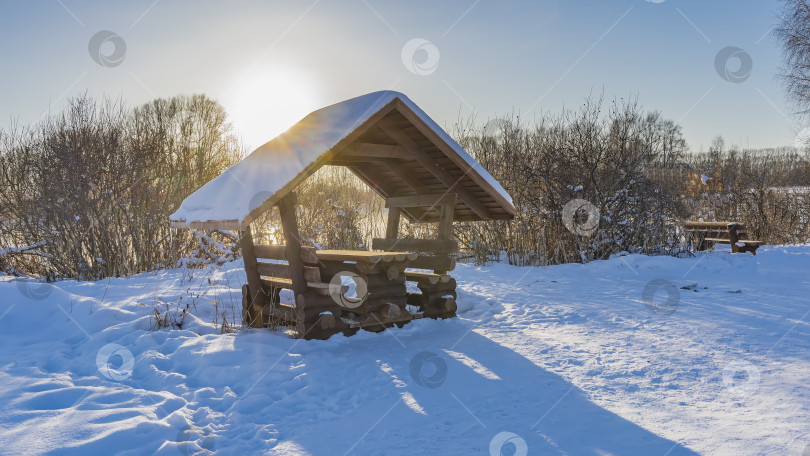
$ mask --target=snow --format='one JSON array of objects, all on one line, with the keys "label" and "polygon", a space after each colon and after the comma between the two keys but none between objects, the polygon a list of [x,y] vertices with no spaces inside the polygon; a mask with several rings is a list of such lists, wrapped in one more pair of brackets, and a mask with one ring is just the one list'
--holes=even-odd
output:
[{"label": "snow", "polygon": [[[481,268],[461,263],[453,274],[459,282],[459,318],[444,320],[419,319],[400,329],[318,341],[292,340],[280,332],[249,330],[223,335],[213,324],[215,307],[231,321],[242,302],[239,288],[245,280],[239,261],[203,271],[181,269],[92,282],[63,281],[52,285],[0,275],[0,454],[109,455],[221,454],[282,455],[568,454],[572,455],[643,454],[801,454],[810,443],[810,351],[809,246],[762,246],[757,256],[731,253],[726,245],[705,255],[685,259],[628,255],[597,262],[523,269],[501,264]],[[154,303],[194,304],[181,329],[149,330]]]},{"label": "snow", "polygon": [[203,186],[184,200],[176,212],[170,216],[171,220],[179,222],[236,221],[241,223],[247,215],[301,173],[310,165],[394,99],[399,98],[450,146],[472,169],[483,177],[492,189],[512,205],[511,198],[501,185],[434,121],[404,94],[392,91],[378,91],[348,100],[323,108],[308,115],[287,131],[257,149],[246,158]]}]

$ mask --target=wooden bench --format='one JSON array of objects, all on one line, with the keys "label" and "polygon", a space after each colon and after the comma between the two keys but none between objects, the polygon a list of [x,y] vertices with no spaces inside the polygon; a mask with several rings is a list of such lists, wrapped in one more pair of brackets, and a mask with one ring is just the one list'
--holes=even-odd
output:
[{"label": "wooden bench", "polygon": [[[257,259],[256,266],[263,286],[273,291],[267,295],[272,295],[276,289],[292,289],[292,282],[288,264],[262,261],[263,260],[288,261],[284,245],[255,245],[254,248]],[[304,264],[304,275],[308,288],[323,296],[329,295],[329,282],[322,282],[315,247],[301,247],[301,260]]]},{"label": "wooden bench", "polygon": [[731,245],[732,253],[743,253],[750,252],[755,255],[758,247],[764,245],[764,241],[750,240],[744,224],[735,222],[704,222],[690,221],[685,223],[685,230],[689,235],[690,241],[698,251],[706,250],[716,244],[722,244]]}]

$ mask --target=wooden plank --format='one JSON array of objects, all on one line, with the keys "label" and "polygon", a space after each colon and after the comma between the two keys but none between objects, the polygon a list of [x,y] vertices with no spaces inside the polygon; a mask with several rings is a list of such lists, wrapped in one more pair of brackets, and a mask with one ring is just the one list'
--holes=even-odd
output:
[{"label": "wooden plank", "polygon": [[689,221],[685,222],[685,226],[699,228],[703,227],[718,228],[728,228],[729,225],[737,225],[737,228],[744,229],[744,225],[736,222],[703,222]]},{"label": "wooden plank", "polygon": [[[257,258],[287,261],[285,245],[256,245],[255,248]],[[316,248],[309,246],[301,246],[301,258],[304,263],[315,265],[319,262],[316,253]]]},{"label": "wooden plank", "polygon": [[382,262],[382,257],[380,252],[379,252],[344,250],[318,250],[317,254],[320,261],[352,261],[376,264]]},{"label": "wooden plank", "polygon": [[398,237],[401,214],[401,211],[399,207],[391,207],[389,209],[386,228],[386,238],[396,238]]},{"label": "wooden plank", "polygon": [[372,242],[372,248],[376,250],[390,251],[395,249],[399,250],[417,252],[448,253],[457,251],[458,247],[456,242],[452,240],[441,240],[411,239],[387,239],[375,238]]},{"label": "wooden plank", "polygon": [[[271,288],[281,288],[293,290],[293,284],[291,279],[278,277],[261,277],[261,283],[265,286]],[[314,291],[321,296],[328,296],[329,294],[330,284],[323,282],[310,282],[306,284],[306,288]],[[348,286],[342,286],[341,291],[345,294],[348,290]]]},{"label": "wooden plank", "polygon": [[413,167],[411,166],[407,166],[403,163],[387,161],[383,163],[389,171],[415,193],[420,193],[427,189],[419,177],[419,173],[412,171]]},{"label": "wooden plank", "polygon": [[455,269],[456,261],[449,257],[444,256],[440,257],[436,256],[418,256],[416,259],[412,260],[408,263],[408,268],[428,269],[432,270],[451,271]]},{"label": "wooden plank", "polygon": [[489,211],[484,205],[465,188],[460,183],[464,176],[463,174],[460,178],[454,178],[438,165],[427,153],[420,149],[410,137],[402,131],[384,120],[378,124],[380,128],[394,140],[407,149],[407,153],[413,156],[442,183],[450,190],[455,191],[465,204],[471,208],[481,219],[486,220],[491,218]]},{"label": "wooden plank", "polygon": [[270,317],[274,317],[281,320],[286,324],[294,324],[296,321],[296,308],[281,304],[272,305],[268,304],[264,306],[263,312]]},{"label": "wooden plank", "polygon": [[409,160],[411,159],[403,148],[397,145],[365,143],[355,143],[342,151],[338,157],[349,157],[397,159]]},{"label": "wooden plank", "polygon": [[449,192],[439,194],[421,195],[394,197],[385,198],[385,207],[390,208],[404,208],[425,207],[429,208],[450,203],[453,209],[455,206],[455,193]]},{"label": "wooden plank", "polygon": [[251,295],[249,303],[252,307],[254,315],[253,321],[251,322],[254,327],[262,327],[264,319],[260,317],[263,310],[265,299],[265,295],[261,285],[260,277],[257,264],[258,262],[255,255],[251,229],[248,225],[247,229],[241,232],[240,241],[240,246],[242,251],[245,270]]},{"label": "wooden plank", "polygon": [[330,165],[335,166],[343,166],[350,167],[365,163],[378,163],[384,159],[369,157],[350,157],[340,156],[342,157],[334,158],[330,163]]},{"label": "wooden plank", "polygon": [[450,281],[450,276],[442,274],[436,274],[424,272],[406,271],[405,274],[406,280],[411,281],[415,281],[428,284],[433,285],[440,283],[446,283]]},{"label": "wooden plank", "polygon": [[320,261],[324,262],[329,261],[338,261],[342,262],[347,261],[359,262],[375,264],[379,263],[400,262],[416,257],[412,252],[400,251],[377,252],[369,251],[345,250],[318,250],[317,255]]},{"label": "wooden plank", "polygon": [[[289,278],[289,266],[286,264],[272,263],[258,262],[258,271],[261,276],[279,277],[284,278]],[[310,266],[304,266],[304,274],[306,282],[321,282],[320,272],[319,268]]]}]

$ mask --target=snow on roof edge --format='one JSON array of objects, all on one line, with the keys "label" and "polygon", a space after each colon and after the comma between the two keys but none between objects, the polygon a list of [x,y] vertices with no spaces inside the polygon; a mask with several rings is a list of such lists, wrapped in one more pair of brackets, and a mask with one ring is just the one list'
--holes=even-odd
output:
[{"label": "snow on roof edge", "polygon": [[512,199],[505,189],[442,128],[409,98],[400,92],[387,90],[370,93],[321,108],[307,115],[288,130],[269,141],[188,196],[170,217],[170,221],[188,224],[198,222],[236,222],[241,224],[252,210],[274,195],[302,172],[384,107],[398,98],[444,141],[476,172],[483,177],[488,185],[513,207]]}]

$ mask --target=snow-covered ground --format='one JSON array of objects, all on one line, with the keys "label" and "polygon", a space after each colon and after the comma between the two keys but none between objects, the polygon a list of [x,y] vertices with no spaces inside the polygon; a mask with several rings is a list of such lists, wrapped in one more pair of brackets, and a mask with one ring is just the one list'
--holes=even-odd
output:
[{"label": "snow-covered ground", "polygon": [[[765,247],[756,257],[719,251],[689,259],[632,255],[586,264],[536,268],[459,266],[455,272],[460,287],[460,318],[441,321],[423,320],[380,334],[365,333],[322,341],[292,340],[280,333],[252,330],[222,335],[214,327],[214,305],[230,319],[240,304],[243,275],[239,262],[208,270],[178,270],[96,282],[60,282],[53,286],[0,276],[0,454],[109,454],[370,455],[565,454],[569,455],[802,454],[810,443],[810,256],[810,246]],[[182,329],[148,330],[155,302],[178,303],[193,308]]]}]

